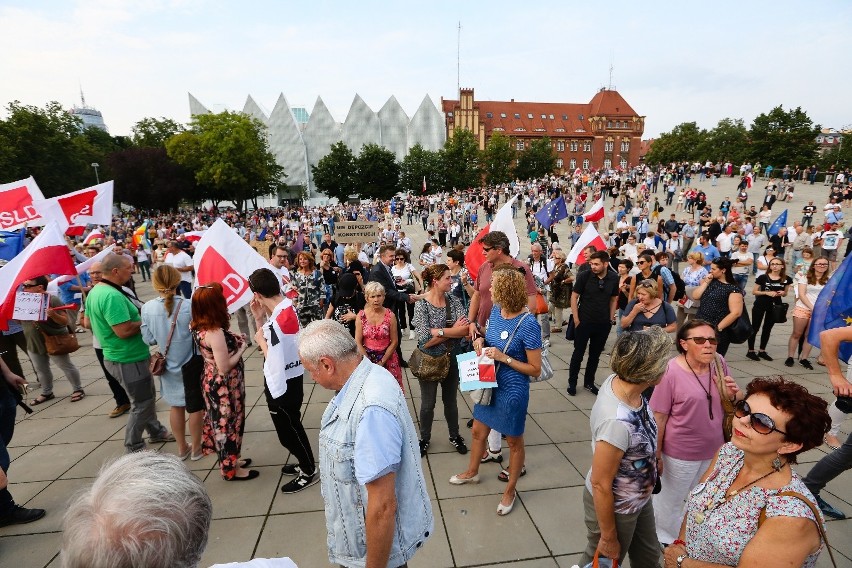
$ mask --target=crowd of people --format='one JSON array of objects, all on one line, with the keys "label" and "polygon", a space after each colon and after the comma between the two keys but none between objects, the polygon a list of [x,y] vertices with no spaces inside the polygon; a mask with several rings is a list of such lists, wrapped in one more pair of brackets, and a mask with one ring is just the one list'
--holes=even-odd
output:
[{"label": "crowd of people", "polygon": [[[633,566],[734,565],[749,558],[782,559],[811,567],[825,544],[821,516],[845,517],[818,495],[826,480],[848,467],[852,446],[838,439],[843,404],[825,402],[791,380],[759,378],[740,389],[724,356],[746,342],[748,359],[772,361],[769,342],[774,325],[787,319],[784,299],[795,295],[786,365],[813,369],[807,331],[818,295],[852,245],[842,214],[852,201],[848,175],[838,173],[821,216],[811,200],[799,220],[779,225],[773,206],[791,201],[798,178],[794,170],[744,166],[734,200],[726,197],[715,212],[700,184],[734,174],[731,165],[706,163],[612,172],[587,172],[446,195],[396,197],[392,201],[321,207],[287,207],[245,213],[207,210],[117,219],[101,241],[68,245],[79,262],[109,247],[111,251],[79,278],[58,287],[68,297],[52,296],[46,322],[10,322],[4,333],[3,375],[13,386],[24,380],[17,349],[30,356],[42,391],[30,404],[39,405],[55,398],[50,362],[61,368],[72,387],[71,403],[86,396],[70,355],[48,354],[43,335],[91,331],[94,349],[116,401],[113,418],[129,413],[125,436],[127,453],[143,452],[150,443],[175,442],[177,460],[197,460],[214,453],[225,481],[250,481],[261,474],[241,452],[246,416],[244,353],[255,344],[263,354],[264,395],[281,445],[293,458],[281,471],[292,478],[280,488],[287,495],[322,484],[329,532],[329,560],[338,564],[404,565],[434,530],[420,459],[429,453],[439,389],[449,442],[459,454],[470,454],[467,469],[448,479],[454,485],[479,483],[481,464],[499,462],[505,487],[496,514],[511,514],[527,467],[523,440],[532,378],[539,376],[549,348],[563,331],[573,346],[565,388],[576,397],[582,368],[584,390],[596,397],[590,420],[593,456],[585,484],[584,509],[589,541],[583,560],[630,557]],[[268,260],[268,266],[246,276],[254,297],[231,318],[220,282],[194,282],[194,242],[219,217]],[[469,449],[458,410],[459,370],[454,356],[471,351],[494,362],[497,388],[473,406]],[[419,426],[415,426],[405,402],[406,334],[425,358],[451,361],[441,377],[419,378]],[[322,418],[317,458],[302,424],[303,371],[335,394]],[[511,236],[496,230],[477,235],[493,219],[503,201],[525,216],[530,256],[514,256]],[[586,247],[581,263],[568,262],[568,253],[582,237],[582,213],[601,197],[610,205],[597,227],[606,248]],[[842,454],[813,479],[800,479],[793,467],[799,454],[824,443]],[[560,195],[570,204],[572,229],[563,246],[553,225],[542,226],[535,214]],[[347,220],[375,221],[379,228],[373,242],[337,243],[334,225]],[[36,521],[45,511],[16,506],[3,488],[0,524]],[[823,349],[816,362],[827,366],[836,396],[850,396],[852,387],[840,374],[836,349]],[[601,382],[596,373],[613,326],[617,336],[609,362],[613,374]],[[169,409],[169,429],[157,420],[155,375]],[[134,273],[151,282],[156,298],[144,303],[136,295]],[[49,292],[49,274],[23,282],[25,291]],[[482,264],[470,271],[465,251],[473,242],[482,249]],[[426,237],[420,250],[405,230],[419,220]],[[747,313],[749,291],[753,297],[748,334],[738,329]],[[765,181],[760,211],[748,198]],[[363,527],[354,540],[340,536],[348,526]],[[161,368],[151,364],[150,345],[163,357]],[[510,451],[503,468],[502,439]]]}]

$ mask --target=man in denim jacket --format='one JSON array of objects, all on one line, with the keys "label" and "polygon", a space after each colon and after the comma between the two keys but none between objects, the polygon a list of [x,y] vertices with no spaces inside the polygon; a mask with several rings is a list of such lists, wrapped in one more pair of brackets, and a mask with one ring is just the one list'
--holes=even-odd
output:
[{"label": "man in denim jacket", "polygon": [[299,335],[299,351],[303,366],[320,386],[337,392],[323,414],[320,429],[320,464],[321,486],[325,505],[329,559],[331,563],[349,567],[403,567],[433,533],[433,516],[422,470],[417,434],[402,392],[392,374],[360,355],[348,330],[334,320],[320,320],[310,323]]}]

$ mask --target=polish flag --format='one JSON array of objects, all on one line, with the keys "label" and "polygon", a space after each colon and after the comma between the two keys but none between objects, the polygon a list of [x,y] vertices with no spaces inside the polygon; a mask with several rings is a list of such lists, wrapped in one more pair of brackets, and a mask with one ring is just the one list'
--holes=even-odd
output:
[{"label": "polish flag", "polygon": [[25,249],[8,263],[0,269],[0,330],[8,330],[8,323],[14,310],[15,296],[21,283],[28,279],[51,274],[61,274],[76,275],[77,273],[62,231],[56,223],[50,223],[40,233]]},{"label": "polish flag", "polygon": [[579,265],[584,264],[587,260],[583,251],[587,246],[592,246],[598,251],[606,249],[606,244],[594,226],[590,223],[582,233],[577,242],[571,250],[567,257],[567,262]]},{"label": "polish flag", "polygon": [[186,240],[191,242],[196,243],[203,237],[206,231],[190,231],[183,234]]},{"label": "polish flag", "polygon": [[109,225],[112,221],[113,193],[113,181],[108,181],[101,184],[53,198],[34,202],[33,205],[38,213],[47,221],[55,221],[63,231],[71,227],[84,227],[89,224]]},{"label": "polish flag", "polygon": [[104,240],[105,236],[101,229],[97,227],[91,231],[84,240],[83,244],[88,245],[95,240]]},{"label": "polish flag", "polygon": [[0,230],[14,230],[25,225],[40,226],[45,224],[32,202],[45,199],[32,176],[23,180],[5,184],[0,184]]},{"label": "polish flag", "polygon": [[601,197],[587,213],[583,216],[584,222],[596,222],[600,220],[604,217],[605,213],[604,204],[604,199],[602,195]]},{"label": "polish flag", "polygon": [[517,194],[500,208],[496,214],[493,221],[481,229],[465,253],[465,266],[473,279],[477,278],[480,266],[485,262],[485,254],[479,241],[483,237],[490,232],[495,231],[500,231],[506,234],[509,240],[510,246],[510,255],[515,258],[519,252],[520,246],[519,238],[517,232],[512,216],[512,204],[517,200]]},{"label": "polish flag", "polygon": [[233,313],[250,301],[253,295],[249,288],[247,279],[257,268],[270,268],[268,261],[263,257],[222,220],[218,219],[205,233],[196,246],[196,251],[193,259],[196,272],[196,286],[207,284],[214,281],[222,284],[229,313]]},{"label": "polish flag", "polygon": [[[79,276],[87,272],[91,266],[100,261],[106,256],[114,252],[114,246],[106,247],[97,254],[80,263],[75,266],[75,274]],[[47,292],[48,292],[54,295],[60,294],[58,286],[76,278],[72,275],[62,275],[49,282]]]}]

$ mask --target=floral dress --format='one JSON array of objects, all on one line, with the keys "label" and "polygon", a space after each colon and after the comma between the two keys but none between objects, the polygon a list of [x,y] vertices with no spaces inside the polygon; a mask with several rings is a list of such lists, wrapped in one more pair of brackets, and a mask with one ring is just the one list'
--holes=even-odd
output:
[{"label": "floral dress", "polygon": [[[204,360],[204,369],[202,379],[202,389],[208,418],[205,422],[203,432],[203,445],[206,453],[213,451],[218,453],[221,472],[224,479],[229,480],[234,477],[238,465],[244,428],[245,414],[244,404],[245,400],[244,365],[242,358],[226,376],[222,375],[217,368],[212,351],[204,340],[207,331],[199,331],[198,336],[200,350]],[[229,355],[235,353],[241,346],[243,339],[227,330],[223,330]]]},{"label": "floral dress", "polygon": [[[365,310],[361,310],[358,315],[361,320],[363,332],[362,333],[364,348],[371,362],[378,364],[384,356],[387,349],[391,343],[390,333],[391,327],[391,318],[395,316],[390,309],[384,308],[384,317],[378,325],[373,325],[368,322]],[[384,366],[396,379],[400,387],[404,391],[401,368],[397,352],[394,352],[386,362]]]},{"label": "floral dress", "polygon": [[[719,502],[739,473],[743,464],[743,452],[730,443],[722,445],[714,470],[705,482],[699,484],[691,491],[687,504],[686,542],[688,556],[693,559],[736,567],[745,547],[756,534],[761,510],[765,508],[767,518],[778,516],[807,518],[816,521],[810,508],[798,498],[789,496],[776,496],[780,492],[795,491],[809,498],[815,506],[815,501],[796,472],[792,471],[792,479],[786,486],[778,490],[771,490],[753,486],[719,504]],[[818,551],[808,556],[802,566],[808,568],[814,566],[822,548]]]},{"label": "floral dress", "polygon": [[320,272],[315,270],[315,271],[307,275],[299,271],[295,271],[291,272],[291,281],[293,288],[297,291],[298,295],[294,302],[300,323],[303,328],[313,321],[323,319],[322,302],[325,297],[325,285],[324,280]]}]

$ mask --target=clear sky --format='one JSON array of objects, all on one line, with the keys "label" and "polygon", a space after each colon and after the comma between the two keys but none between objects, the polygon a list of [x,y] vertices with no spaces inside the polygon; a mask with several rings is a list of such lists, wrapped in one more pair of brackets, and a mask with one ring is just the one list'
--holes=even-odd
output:
[{"label": "clear sky", "polygon": [[68,108],[79,103],[79,87],[83,87],[87,103],[101,110],[112,134],[128,134],[135,121],[150,116],[189,121],[188,92],[212,110],[241,110],[249,93],[268,113],[282,92],[292,106],[312,107],[320,95],[338,122],[343,122],[356,92],[376,111],[394,94],[410,117],[428,93],[437,106],[441,97],[457,98],[457,25],[461,22],[460,85],[475,88],[476,99],[552,102],[585,102],[610,81],[609,68],[613,65],[612,84],[640,115],[647,116],[645,138],[654,137],[681,122],[694,120],[708,129],[725,116],[750,120],[779,104],[802,107],[817,124],[838,128],[852,124],[849,101],[852,90],[852,3],[847,0],[674,2],[502,1],[475,2],[333,1],[77,0],[0,0],[0,105],[13,100],[39,106],[55,99]]}]

